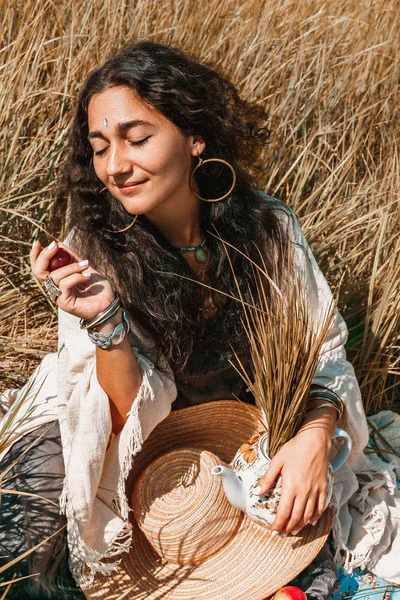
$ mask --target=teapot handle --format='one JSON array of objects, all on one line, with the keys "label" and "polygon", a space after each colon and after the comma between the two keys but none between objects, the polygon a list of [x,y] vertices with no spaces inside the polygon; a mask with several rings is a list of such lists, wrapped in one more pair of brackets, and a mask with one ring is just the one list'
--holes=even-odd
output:
[{"label": "teapot handle", "polygon": [[342,447],[336,456],[332,459],[331,464],[334,473],[341,467],[348,457],[351,451],[352,447],[352,442],[351,438],[347,432],[342,429],[337,428],[333,434],[332,439],[339,438],[339,437],[343,439],[344,443]]}]

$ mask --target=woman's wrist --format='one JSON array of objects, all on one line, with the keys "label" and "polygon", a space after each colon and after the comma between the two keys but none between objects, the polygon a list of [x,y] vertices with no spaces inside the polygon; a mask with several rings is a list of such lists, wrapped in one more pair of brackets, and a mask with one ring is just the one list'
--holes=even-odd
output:
[{"label": "woman's wrist", "polygon": [[328,388],[313,384],[310,390],[305,415],[312,410],[322,409],[328,406],[334,408],[337,413],[337,418],[339,419],[343,416],[344,408],[343,400],[334,392]]},{"label": "woman's wrist", "polygon": [[122,323],[122,307],[114,316],[105,322],[93,328],[97,333],[105,333],[112,332],[115,328],[118,325]]},{"label": "woman's wrist", "polygon": [[337,426],[337,412],[333,406],[328,406],[318,409],[310,409],[304,417],[298,432],[299,433],[306,431],[313,431],[317,434],[329,440],[331,440],[333,434]]},{"label": "woman's wrist", "polygon": [[97,327],[111,319],[117,314],[122,307],[120,295],[116,294],[114,298],[104,309],[99,312],[89,320],[80,319],[80,328],[82,329],[96,331],[96,327]]}]

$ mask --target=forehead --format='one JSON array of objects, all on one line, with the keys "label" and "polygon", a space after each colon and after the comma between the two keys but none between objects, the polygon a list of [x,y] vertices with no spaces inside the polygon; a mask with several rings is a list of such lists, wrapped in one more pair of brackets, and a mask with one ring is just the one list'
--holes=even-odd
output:
[{"label": "forehead", "polygon": [[127,122],[133,120],[139,120],[148,121],[157,125],[173,126],[173,123],[156,110],[156,108],[146,103],[130,88],[123,86],[119,86],[106,89],[94,95],[90,100],[88,107],[88,120],[89,130],[98,129],[105,119],[110,125],[114,124]]}]

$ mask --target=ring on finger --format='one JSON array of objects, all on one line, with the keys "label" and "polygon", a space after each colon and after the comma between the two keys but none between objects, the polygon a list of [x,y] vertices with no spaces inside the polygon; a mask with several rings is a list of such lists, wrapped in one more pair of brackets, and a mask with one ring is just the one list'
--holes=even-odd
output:
[{"label": "ring on finger", "polygon": [[47,275],[44,281],[44,285],[47,293],[53,303],[55,303],[57,298],[63,293],[61,291],[54,282],[50,275]]}]

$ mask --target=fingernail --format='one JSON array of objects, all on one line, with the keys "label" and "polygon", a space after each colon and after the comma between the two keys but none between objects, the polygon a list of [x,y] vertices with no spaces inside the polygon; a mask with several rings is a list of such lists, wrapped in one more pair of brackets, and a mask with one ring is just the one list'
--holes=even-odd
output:
[{"label": "fingernail", "polygon": [[298,534],[300,530],[292,530],[291,534],[293,535],[297,535]]},{"label": "fingernail", "polygon": [[318,520],[314,520],[316,521],[311,522],[309,523],[313,526],[315,526],[317,524]]},{"label": "fingernail", "polygon": [[32,250],[34,248],[37,241],[38,240],[34,240],[32,246]]},{"label": "fingernail", "polygon": [[253,489],[253,493],[256,495],[260,495],[262,488],[261,486],[258,486]]},{"label": "fingernail", "polygon": [[275,530],[274,529],[271,533],[271,537],[274,538],[279,535],[279,532]]},{"label": "fingernail", "polygon": [[83,260],[78,263],[80,267],[81,266],[86,266],[90,263],[89,262],[86,258],[85,260]]},{"label": "fingernail", "polygon": [[286,534],[282,534],[281,533],[280,538],[285,538],[286,536]]},{"label": "fingernail", "polygon": [[90,272],[86,272],[82,274],[84,275],[82,276],[89,278],[91,277],[91,273]]},{"label": "fingernail", "polygon": [[50,250],[54,249],[55,245],[56,247],[56,242],[54,241],[53,240],[49,246],[48,245],[48,250]]}]

